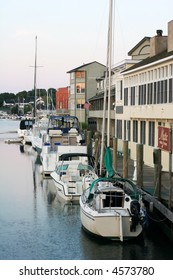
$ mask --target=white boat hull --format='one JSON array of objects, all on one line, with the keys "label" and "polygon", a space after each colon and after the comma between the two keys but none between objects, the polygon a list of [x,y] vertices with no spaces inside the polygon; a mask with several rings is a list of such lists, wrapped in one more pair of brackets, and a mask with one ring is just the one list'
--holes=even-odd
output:
[{"label": "white boat hull", "polygon": [[72,146],[68,145],[70,146],[58,146],[55,151],[50,151],[50,146],[43,146],[41,154],[41,159],[43,172],[43,176],[46,177],[50,177],[50,174],[55,170],[56,164],[57,164],[59,160],[59,156],[63,153],[69,153],[76,152],[76,150],[81,152],[84,153],[86,152],[87,148],[86,146]]},{"label": "white boat hull", "polygon": [[50,153],[42,155],[41,157],[42,167],[42,173],[44,177],[50,177],[51,171],[52,173],[55,169],[57,158],[57,153],[55,152],[50,152]]},{"label": "white boat hull", "polygon": [[[68,201],[79,201],[79,199],[82,193],[82,189],[78,186],[77,185],[75,182],[73,187],[73,184],[70,189],[68,185],[67,187],[67,184],[62,184],[64,183],[60,181],[56,181],[56,178],[55,180],[56,174],[55,174],[53,175],[54,171],[51,175],[54,180],[55,185],[57,189],[57,193],[63,200]],[[55,178],[54,176],[55,175]]]},{"label": "white boat hull", "polygon": [[82,226],[89,232],[95,235],[113,240],[119,240],[123,241],[125,239],[130,239],[136,237],[140,235],[143,229],[141,225],[139,223],[136,227],[135,231],[131,231],[131,218],[129,215],[127,210],[123,210],[123,212],[120,211],[121,215],[119,215],[117,211],[112,211],[112,213],[109,212],[101,213],[91,210],[88,206],[83,204],[80,199],[80,215]]}]

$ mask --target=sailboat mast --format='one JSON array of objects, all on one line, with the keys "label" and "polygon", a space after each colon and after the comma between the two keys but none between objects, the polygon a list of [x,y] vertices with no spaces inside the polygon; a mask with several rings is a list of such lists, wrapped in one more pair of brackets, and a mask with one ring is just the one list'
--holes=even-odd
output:
[{"label": "sailboat mast", "polygon": [[113,4],[113,0],[109,0],[109,46],[108,44],[109,52],[108,70],[108,108],[107,125],[107,147],[111,146],[110,145],[110,122],[111,116],[110,112],[111,110],[110,106],[111,98],[111,77],[112,59],[112,16]]},{"label": "sailboat mast", "polygon": [[109,0],[109,13],[108,30],[107,49],[107,53],[106,72],[105,78],[104,93],[103,113],[102,128],[102,132],[101,147],[100,166],[100,176],[102,172],[103,161],[104,145],[105,128],[106,112],[106,107],[107,89],[108,86],[108,106],[107,125],[107,146],[111,145],[110,144],[110,105],[111,79],[111,71],[112,51],[112,16],[113,0]]},{"label": "sailboat mast", "polygon": [[34,118],[36,115],[36,106],[37,92],[37,86],[36,82],[37,74],[36,76],[37,72],[37,35],[35,38],[35,57],[34,72],[34,96],[35,94],[34,99]]}]

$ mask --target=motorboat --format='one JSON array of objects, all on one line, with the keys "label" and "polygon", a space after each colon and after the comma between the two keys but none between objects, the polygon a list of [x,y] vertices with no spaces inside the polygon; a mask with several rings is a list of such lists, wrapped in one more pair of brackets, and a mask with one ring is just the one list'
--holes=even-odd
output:
[{"label": "motorboat", "polygon": [[41,153],[43,145],[47,140],[46,140],[47,135],[48,123],[48,118],[47,116],[43,116],[38,118],[33,126],[33,133],[32,146],[38,153],[39,154]]},{"label": "motorboat", "polygon": [[25,118],[21,119],[18,130],[18,137],[22,139],[24,144],[30,144],[31,146],[32,142],[32,135],[33,137],[32,132],[33,126],[35,122],[36,121],[32,118]]},{"label": "motorboat", "polygon": [[133,182],[128,179],[124,179],[119,177],[109,178],[111,177],[100,177],[92,182],[91,186],[86,190],[83,193],[80,198],[80,215],[81,221],[83,228],[91,234],[104,238],[112,240],[118,240],[123,241],[129,239],[134,238],[138,236],[142,233],[145,221],[145,209],[142,202],[142,199],[138,191]]},{"label": "motorboat", "polygon": [[57,165],[55,171],[51,173],[51,176],[54,181],[57,191],[58,196],[59,196],[66,201],[78,201],[79,203],[79,199],[81,195],[91,184],[96,178],[98,178],[97,174],[94,168],[94,162],[93,157],[85,153],[78,153],[74,152],[76,153],[72,153],[62,154],[60,157]]},{"label": "motorboat", "polygon": [[[50,116],[49,118],[49,122],[47,132],[47,134],[42,135],[42,149],[40,156],[40,157],[42,164],[42,173],[44,177],[50,177],[50,173],[54,171],[55,169],[56,164],[60,154],[62,154],[62,150],[63,148],[63,153],[67,153],[71,152],[72,147],[75,146],[75,151],[79,150],[78,149],[77,146],[82,146],[84,141],[82,137],[82,135],[80,131],[78,119],[76,117],[72,116]],[[85,148],[86,150],[86,145]]]}]

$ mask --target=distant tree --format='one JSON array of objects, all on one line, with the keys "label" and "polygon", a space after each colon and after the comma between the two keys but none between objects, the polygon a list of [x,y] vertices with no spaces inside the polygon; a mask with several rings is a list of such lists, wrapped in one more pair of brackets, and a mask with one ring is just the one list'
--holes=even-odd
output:
[{"label": "distant tree", "polygon": [[[24,90],[20,92],[17,93],[17,94],[5,92],[6,93],[0,93],[0,108],[4,108],[3,105],[4,100],[7,103],[23,103],[23,102],[27,103],[31,102],[34,106],[35,98],[35,92],[33,88],[32,90],[28,91]],[[47,92],[46,89],[37,89],[37,94],[36,98],[41,97],[44,101],[44,108],[47,108],[47,94],[48,96],[48,100],[49,106],[52,110],[53,107],[55,107],[56,101],[56,89],[52,88],[49,88]],[[13,108],[14,112],[16,109],[17,108]]]},{"label": "distant tree", "polygon": [[24,106],[24,114],[28,114],[27,113],[32,111],[32,105],[30,104],[28,104]]},{"label": "distant tree", "polygon": [[18,114],[19,110],[18,109],[18,105],[14,105],[16,106],[11,107],[11,114]]}]

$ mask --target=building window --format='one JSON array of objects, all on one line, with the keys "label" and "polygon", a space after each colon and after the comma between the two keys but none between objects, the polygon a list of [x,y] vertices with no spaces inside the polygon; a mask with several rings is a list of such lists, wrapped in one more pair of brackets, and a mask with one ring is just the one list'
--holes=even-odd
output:
[{"label": "building window", "polygon": [[85,83],[77,83],[76,86],[76,92],[79,93],[85,93]]},{"label": "building window", "polygon": [[122,100],[123,94],[123,83],[121,79],[120,84],[120,100]]},{"label": "building window", "polygon": [[77,78],[81,79],[79,78],[85,78],[85,71],[79,71],[75,72],[76,79]]},{"label": "building window", "polygon": [[135,105],[135,87],[131,87],[131,105]]},{"label": "building window", "polygon": [[157,104],[160,104],[161,102],[161,82],[159,82],[161,81],[157,82]]},{"label": "building window", "polygon": [[124,140],[128,140],[126,139],[127,137],[127,133],[126,122],[128,121],[124,120]]},{"label": "building window", "polygon": [[77,99],[76,102],[76,108],[79,109],[84,109],[84,105],[85,101],[84,99]]},{"label": "building window", "polygon": [[173,64],[170,64],[169,67],[169,75],[172,76],[173,76]]},{"label": "building window", "polygon": [[146,103],[146,85],[142,85],[140,86],[139,87],[139,94],[138,105],[145,105]]},{"label": "building window", "polygon": [[148,145],[150,146],[154,146],[155,144],[155,123],[151,121],[149,123],[149,132],[148,137],[149,137],[148,141]]},{"label": "building window", "polygon": [[140,142],[141,144],[145,144],[146,132],[146,122],[145,121],[141,121],[140,126]]},{"label": "building window", "polygon": [[165,81],[162,81],[162,86],[161,84],[162,89],[162,93],[163,97],[162,96],[163,102],[163,103],[167,103],[167,80],[163,80]]},{"label": "building window", "polygon": [[148,91],[147,92],[148,96],[147,100],[147,104],[152,104],[153,102],[153,85],[154,84],[150,83],[148,85]]},{"label": "building window", "polygon": [[172,103],[173,101],[173,79],[169,79],[169,103]]},{"label": "building window", "polygon": [[117,120],[117,133],[116,134],[118,139],[122,139],[122,120]]},{"label": "building window", "polygon": [[124,106],[128,106],[128,88],[125,88],[124,91]]},{"label": "building window", "polygon": [[154,82],[154,101],[153,99],[154,103],[155,104],[156,104],[156,100],[157,88],[157,84],[158,83]]},{"label": "building window", "polygon": [[134,120],[133,123],[133,142],[138,142],[138,121]]}]

